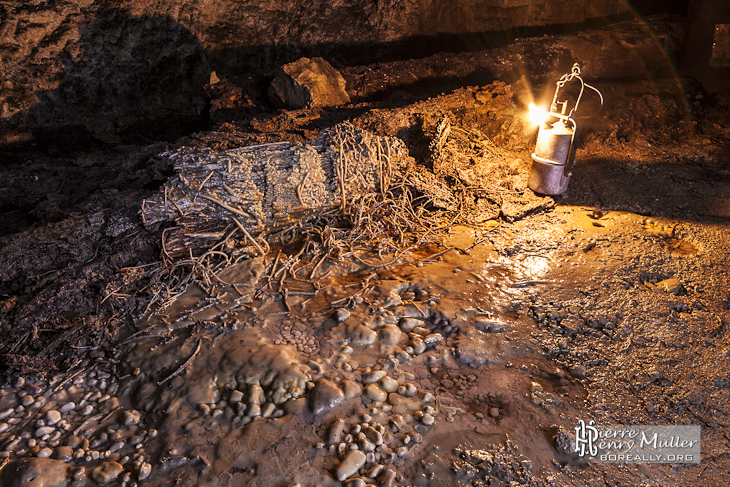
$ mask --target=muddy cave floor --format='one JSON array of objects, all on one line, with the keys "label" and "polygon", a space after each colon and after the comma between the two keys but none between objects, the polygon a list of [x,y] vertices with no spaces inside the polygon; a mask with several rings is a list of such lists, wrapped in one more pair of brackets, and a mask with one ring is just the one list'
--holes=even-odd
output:
[{"label": "muddy cave floor", "polygon": [[[0,485],[325,485],[369,485],[721,485],[728,471],[730,296],[728,212],[730,205],[729,127],[726,101],[694,106],[695,131],[667,124],[646,88],[654,82],[603,83],[639,111],[633,121],[608,112],[606,127],[594,127],[581,149],[568,193],[555,199],[555,206],[512,223],[499,220],[473,228],[456,226],[440,245],[415,250],[384,266],[394,256],[365,251],[307,268],[315,283],[287,280],[285,298],[279,272],[290,252],[254,258],[220,272],[214,300],[195,284],[167,308],[140,319],[150,301],[148,272],[159,258],[160,231],[146,231],[138,222],[139,203],[171,175],[169,165],[157,154],[177,144],[229,147],[280,140],[304,140],[351,114],[361,127],[388,135],[398,134],[397,118],[420,118],[423,128],[445,112],[467,125],[481,122],[456,109],[473,91],[457,89],[424,102],[398,98],[339,110],[308,110],[219,122],[214,130],[196,133],[175,143],[113,144],[82,152],[61,147],[19,154],[8,185],[25,190],[31,208],[11,209],[9,229],[3,237],[2,350],[8,381],[0,393],[0,441],[3,451]],[[603,424],[669,424],[702,426],[702,463],[622,465],[580,461],[560,447],[561,430],[571,432],[580,418]],[[498,127],[482,130],[529,166],[530,135],[501,136]],[[426,152],[418,127],[400,132],[416,157]],[[20,460],[48,456],[60,462]],[[346,456],[354,444],[363,456]]]}]

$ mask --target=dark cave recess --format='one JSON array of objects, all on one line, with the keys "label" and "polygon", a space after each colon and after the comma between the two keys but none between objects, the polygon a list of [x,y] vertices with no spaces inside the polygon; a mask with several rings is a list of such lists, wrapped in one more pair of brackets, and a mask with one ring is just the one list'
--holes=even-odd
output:
[{"label": "dark cave recess", "polygon": [[663,13],[685,15],[687,14],[689,4],[691,0],[637,0],[629,2],[637,12],[642,15],[651,15]]}]

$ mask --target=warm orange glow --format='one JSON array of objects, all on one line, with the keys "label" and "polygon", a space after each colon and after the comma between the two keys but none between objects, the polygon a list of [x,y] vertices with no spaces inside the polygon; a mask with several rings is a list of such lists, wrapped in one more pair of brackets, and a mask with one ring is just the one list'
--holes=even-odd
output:
[{"label": "warm orange glow", "polygon": [[531,123],[537,126],[542,125],[547,119],[548,114],[547,110],[537,106],[533,103],[529,103],[529,109],[528,118]]}]

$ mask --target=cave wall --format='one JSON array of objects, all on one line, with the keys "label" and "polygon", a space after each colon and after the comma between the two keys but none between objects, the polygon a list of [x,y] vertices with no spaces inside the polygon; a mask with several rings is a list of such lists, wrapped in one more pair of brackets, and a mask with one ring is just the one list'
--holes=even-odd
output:
[{"label": "cave wall", "polygon": [[[337,62],[358,64],[358,54],[371,45],[400,47],[398,43],[408,39],[508,30],[523,27],[579,23],[592,19],[624,13],[629,9],[625,0],[293,0],[278,2],[266,0],[13,0],[0,3],[0,68],[4,74],[0,90],[0,127],[31,127],[80,126],[97,133],[113,133],[146,119],[194,117],[204,109],[203,88],[213,69],[230,73],[269,72],[275,67],[304,54],[339,58]],[[20,136],[4,131],[2,143]]]}]

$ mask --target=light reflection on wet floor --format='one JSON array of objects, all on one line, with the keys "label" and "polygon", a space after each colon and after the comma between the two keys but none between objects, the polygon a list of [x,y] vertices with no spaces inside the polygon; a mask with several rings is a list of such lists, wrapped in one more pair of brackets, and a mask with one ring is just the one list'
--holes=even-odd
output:
[{"label": "light reflection on wet floor", "polygon": [[[550,415],[576,407],[585,398],[581,386],[556,370],[528,340],[533,321],[523,312],[533,288],[543,285],[553,262],[548,255],[501,256],[487,244],[476,245],[473,233],[463,230],[444,244],[455,248],[436,259],[411,254],[403,263],[381,268],[366,268],[361,262],[377,262],[377,256],[364,254],[345,263],[324,262],[314,280],[277,280],[271,258],[260,258],[222,271],[208,293],[193,285],[169,306],[136,325],[139,332],[122,341],[118,348],[118,411],[142,411],[137,444],[124,441],[113,452],[109,445],[124,427],[116,416],[61,435],[59,445],[84,433],[91,441],[72,448],[83,453],[71,463],[87,467],[89,476],[107,475],[130,486],[143,477],[145,485],[165,485],[174,477],[178,485],[275,485],[281,482],[340,486],[338,479],[359,478],[385,485],[404,477],[425,481],[437,473],[424,471],[418,459],[445,455],[443,436],[504,439],[507,431],[512,438],[531,438],[525,450],[502,441],[501,453],[515,478],[528,478],[530,462],[543,466],[550,462],[548,440],[532,431],[536,423],[550,422]],[[81,380],[75,390],[64,390],[67,400],[87,395],[94,387]],[[68,420],[81,420],[72,409]],[[339,434],[330,430],[344,421]],[[61,403],[51,394],[48,403]]]}]

